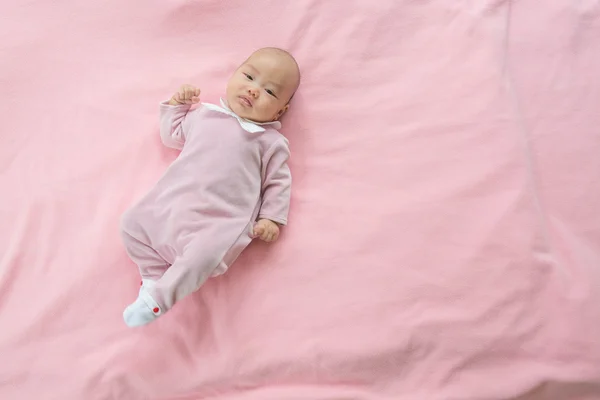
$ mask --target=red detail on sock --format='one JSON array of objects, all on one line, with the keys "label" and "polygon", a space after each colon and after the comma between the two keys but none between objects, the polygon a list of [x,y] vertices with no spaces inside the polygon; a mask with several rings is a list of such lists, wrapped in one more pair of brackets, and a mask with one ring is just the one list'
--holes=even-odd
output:
[{"label": "red detail on sock", "polygon": [[140,281],[140,286],[144,285],[143,284],[143,281]]},{"label": "red detail on sock", "polygon": [[154,313],[158,313],[160,311],[158,307],[155,307],[153,310]]}]

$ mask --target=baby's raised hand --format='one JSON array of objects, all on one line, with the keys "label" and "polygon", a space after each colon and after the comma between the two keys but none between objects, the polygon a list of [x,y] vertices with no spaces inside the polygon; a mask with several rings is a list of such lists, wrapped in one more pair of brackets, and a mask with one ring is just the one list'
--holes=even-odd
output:
[{"label": "baby's raised hand", "polygon": [[199,97],[201,92],[199,89],[194,86],[187,84],[183,84],[179,89],[172,97],[169,101],[169,105],[182,105],[186,104],[191,105],[199,102],[200,101]]},{"label": "baby's raised hand", "polygon": [[266,219],[261,219],[254,225],[253,234],[253,238],[259,238],[266,242],[272,242],[278,239],[279,233],[279,229],[278,225],[270,220]]}]

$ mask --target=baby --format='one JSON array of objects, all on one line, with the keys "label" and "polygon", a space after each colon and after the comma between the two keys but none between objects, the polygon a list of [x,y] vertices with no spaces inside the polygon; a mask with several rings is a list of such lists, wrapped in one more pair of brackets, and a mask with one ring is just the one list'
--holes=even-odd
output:
[{"label": "baby", "polygon": [[279,119],[289,108],[289,102],[299,85],[300,75],[297,63],[287,51],[274,48],[264,48],[253,53],[235,72],[227,84],[226,97],[219,106],[205,103],[191,112],[191,106],[199,102],[200,90],[190,85],[185,85],[160,107],[160,135],[165,146],[181,150],[179,157],[172,163],[152,190],[123,215],[121,225],[122,238],[130,258],[138,265],[142,280],[138,298],[124,310],[123,316],[126,324],[131,327],[146,325],[172,308],[175,303],[197,290],[209,277],[223,274],[254,237],[270,243],[279,237],[279,226],[287,224],[291,185],[291,177],[287,162],[289,155],[288,141],[277,131],[281,126]]}]

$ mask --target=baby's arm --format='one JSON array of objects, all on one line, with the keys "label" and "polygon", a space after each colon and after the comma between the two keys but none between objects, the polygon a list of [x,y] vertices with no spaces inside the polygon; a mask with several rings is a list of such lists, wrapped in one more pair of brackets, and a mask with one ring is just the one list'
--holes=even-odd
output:
[{"label": "baby's arm", "polygon": [[191,119],[188,114],[192,104],[199,103],[199,98],[200,90],[190,85],[183,85],[172,97],[169,101],[161,103],[160,116],[160,134],[162,141],[165,146],[181,150],[186,140],[186,135],[191,128]]},{"label": "baby's arm", "polygon": [[289,150],[285,140],[281,140],[273,145],[268,151],[265,157],[265,179],[263,183],[262,194],[262,203],[259,214],[259,219],[266,219],[280,225],[286,225],[289,209],[291,189],[291,174],[287,162],[289,158]]}]

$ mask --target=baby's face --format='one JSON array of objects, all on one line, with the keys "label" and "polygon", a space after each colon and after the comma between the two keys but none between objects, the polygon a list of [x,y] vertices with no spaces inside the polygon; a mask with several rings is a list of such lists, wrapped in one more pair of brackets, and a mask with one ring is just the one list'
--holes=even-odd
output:
[{"label": "baby's face", "polygon": [[267,122],[276,120],[287,110],[289,101],[297,87],[299,79],[296,65],[288,56],[274,51],[264,50],[258,50],[245,62],[239,67],[230,79],[227,86],[226,95],[229,107],[239,116],[257,122]]}]

